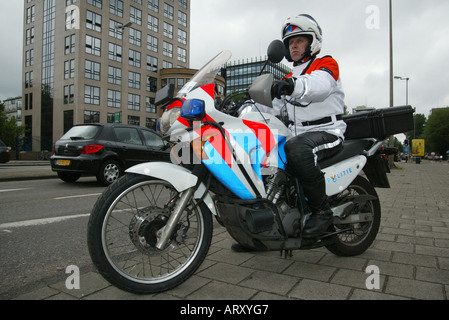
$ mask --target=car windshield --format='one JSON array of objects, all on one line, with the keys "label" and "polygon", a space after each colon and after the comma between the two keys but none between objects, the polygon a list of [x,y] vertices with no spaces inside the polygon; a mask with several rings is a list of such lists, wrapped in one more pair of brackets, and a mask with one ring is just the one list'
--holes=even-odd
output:
[{"label": "car windshield", "polygon": [[2,142],[4,141],[0,140],[0,146],[7,146]]},{"label": "car windshield", "polygon": [[186,83],[178,93],[177,97],[180,98],[188,93],[194,89],[208,83],[213,83],[217,74],[233,54],[229,51],[222,51],[199,70],[193,77],[190,81]]},{"label": "car windshield", "polygon": [[82,126],[76,126],[71,128],[61,139],[62,140],[88,140],[94,138],[100,130],[101,128],[100,126],[84,125]]}]

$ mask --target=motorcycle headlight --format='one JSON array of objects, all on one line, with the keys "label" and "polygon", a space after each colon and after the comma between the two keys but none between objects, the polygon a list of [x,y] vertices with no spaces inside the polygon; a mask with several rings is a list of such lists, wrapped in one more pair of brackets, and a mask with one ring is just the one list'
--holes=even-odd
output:
[{"label": "motorcycle headlight", "polygon": [[161,133],[166,134],[169,130],[175,121],[180,117],[181,109],[180,107],[174,107],[169,110],[163,113],[161,120]]}]

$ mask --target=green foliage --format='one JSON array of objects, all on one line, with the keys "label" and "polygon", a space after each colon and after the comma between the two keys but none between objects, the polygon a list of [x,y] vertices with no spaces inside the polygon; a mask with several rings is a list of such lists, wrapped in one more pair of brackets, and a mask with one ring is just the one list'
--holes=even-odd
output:
[{"label": "green foliage", "polygon": [[423,138],[424,130],[425,125],[427,120],[425,115],[423,114],[414,114],[414,132],[413,130],[405,133],[406,136],[411,139],[415,138],[418,139]]},{"label": "green foliage", "polygon": [[4,110],[4,105],[0,103],[0,138],[6,145],[12,147],[14,150],[16,143],[16,139],[25,133],[25,126],[17,126],[15,117],[8,119],[8,118]]},{"label": "green foliage", "polygon": [[449,107],[439,109],[434,109],[433,113],[429,118],[424,129],[424,137],[426,141],[426,150],[437,152],[441,155],[444,155],[449,148]]}]

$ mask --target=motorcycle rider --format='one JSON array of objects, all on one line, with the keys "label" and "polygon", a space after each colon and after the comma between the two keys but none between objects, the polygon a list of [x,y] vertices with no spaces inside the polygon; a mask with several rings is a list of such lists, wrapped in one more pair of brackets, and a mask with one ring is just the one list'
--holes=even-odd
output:
[{"label": "motorcycle rider", "polygon": [[287,50],[287,60],[294,63],[293,73],[282,80],[273,82],[272,93],[276,98],[273,102],[274,109],[282,109],[286,103],[289,119],[293,122],[289,127],[295,136],[286,143],[285,149],[288,162],[287,170],[299,179],[312,212],[303,229],[303,238],[315,238],[325,232],[332,222],[332,212],[327,200],[324,174],[318,165],[318,161],[335,155],[342,147],[346,124],[341,118],[344,112],[344,94],[339,74],[338,64],[331,56],[317,57],[321,50],[322,42],[322,30],[313,17],[305,14],[300,14],[285,21],[282,27],[282,38]]},{"label": "motorcycle rider", "polygon": [[[339,65],[331,56],[317,57],[321,50],[322,42],[322,30],[314,18],[306,14],[300,14],[285,21],[282,27],[282,39],[286,48],[286,57],[289,62],[293,62],[293,72],[281,80],[274,82],[272,88],[273,108],[281,113],[286,108],[290,122],[289,128],[295,136],[286,143],[285,148],[288,163],[286,171],[299,178],[312,213],[305,223],[302,234],[304,238],[316,238],[325,232],[332,223],[332,212],[327,201],[326,190],[324,175],[319,166],[318,161],[336,154],[342,147],[346,124],[341,118],[344,112],[344,94],[339,74]],[[234,244],[232,248],[236,251],[243,251],[239,244]]]}]

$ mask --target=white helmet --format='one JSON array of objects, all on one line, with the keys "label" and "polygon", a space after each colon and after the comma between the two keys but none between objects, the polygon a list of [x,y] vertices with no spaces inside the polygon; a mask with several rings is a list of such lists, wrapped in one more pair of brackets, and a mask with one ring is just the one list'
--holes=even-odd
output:
[{"label": "white helmet", "polygon": [[282,27],[282,39],[287,49],[288,53],[286,57],[288,61],[292,62],[289,51],[289,39],[295,36],[301,36],[299,35],[307,36],[311,39],[310,44],[307,50],[306,55],[313,56],[317,55],[321,51],[322,39],[322,31],[320,27],[313,17],[309,15],[305,14],[300,14],[300,15],[293,17],[287,19],[284,23]]}]

